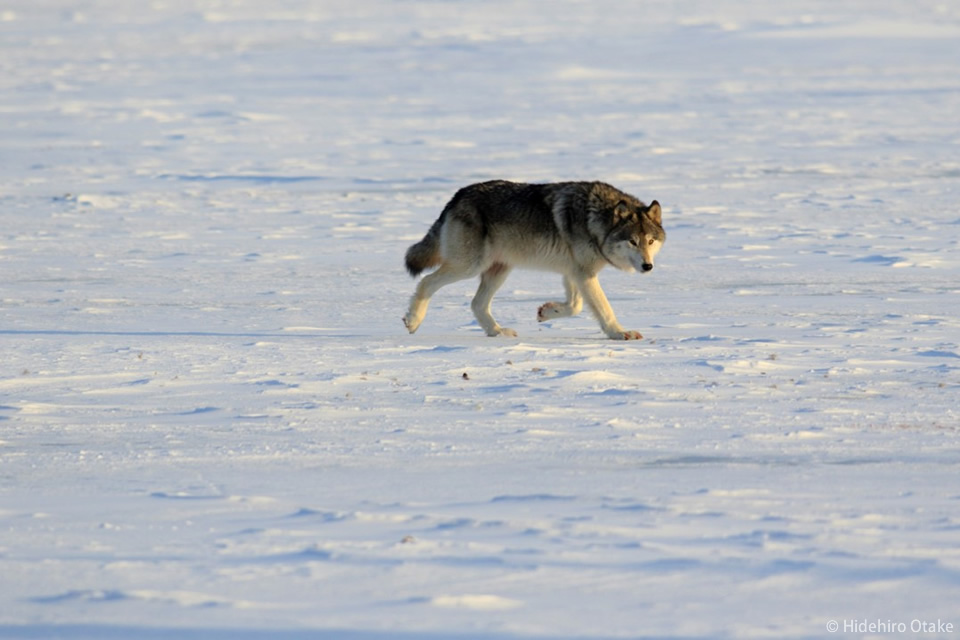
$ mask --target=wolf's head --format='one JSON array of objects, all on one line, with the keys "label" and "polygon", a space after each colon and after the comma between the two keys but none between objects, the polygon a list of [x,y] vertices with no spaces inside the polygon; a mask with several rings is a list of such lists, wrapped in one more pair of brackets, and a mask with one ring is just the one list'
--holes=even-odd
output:
[{"label": "wolf's head", "polygon": [[622,270],[630,272],[637,271],[647,272],[653,270],[655,257],[660,250],[665,240],[665,234],[662,224],[662,212],[659,203],[655,200],[648,206],[620,201],[614,209],[611,226],[602,245],[603,253],[614,266]]}]

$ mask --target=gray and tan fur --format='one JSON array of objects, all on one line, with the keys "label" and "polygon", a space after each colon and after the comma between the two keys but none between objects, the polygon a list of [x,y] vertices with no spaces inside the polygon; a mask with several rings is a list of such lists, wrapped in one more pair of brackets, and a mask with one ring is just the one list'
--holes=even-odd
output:
[{"label": "gray and tan fur", "polygon": [[613,339],[641,339],[640,333],[624,329],[618,322],[596,277],[607,264],[628,272],[653,270],[654,259],[665,239],[659,202],[654,201],[648,206],[632,196],[602,182],[568,182],[548,184],[525,184],[494,180],[461,188],[451,199],[423,239],[408,249],[405,259],[407,269],[413,277],[432,267],[439,267],[419,282],[403,322],[411,333],[416,331],[424,318],[430,298],[444,285],[480,275],[480,285],[471,305],[478,322],[488,335],[516,336],[516,331],[500,326],[490,313],[490,300],[515,266],[562,273],[566,297],[565,302],[547,302],[538,309],[539,322],[579,314],[585,300],[606,335]]}]

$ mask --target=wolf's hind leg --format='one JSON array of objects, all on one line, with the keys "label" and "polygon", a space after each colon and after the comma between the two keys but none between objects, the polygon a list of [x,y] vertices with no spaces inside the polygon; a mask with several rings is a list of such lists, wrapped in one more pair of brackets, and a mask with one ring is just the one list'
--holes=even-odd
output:
[{"label": "wolf's hind leg", "polygon": [[540,306],[538,310],[537,318],[540,323],[551,319],[576,315],[582,310],[583,302],[580,292],[575,282],[569,276],[564,276],[563,281],[566,294],[566,302],[548,302]]},{"label": "wolf's hind leg", "polygon": [[437,270],[421,279],[411,300],[408,312],[403,319],[404,324],[411,334],[417,330],[425,315],[431,297],[442,287],[457,281],[473,277],[477,271],[450,263],[444,263]]},{"label": "wolf's hind leg", "polygon": [[516,337],[517,333],[512,329],[501,327],[493,317],[490,311],[491,300],[496,292],[501,286],[512,269],[508,265],[501,263],[495,263],[482,273],[480,285],[471,303],[472,309],[480,325],[489,336],[496,336],[500,335]]}]

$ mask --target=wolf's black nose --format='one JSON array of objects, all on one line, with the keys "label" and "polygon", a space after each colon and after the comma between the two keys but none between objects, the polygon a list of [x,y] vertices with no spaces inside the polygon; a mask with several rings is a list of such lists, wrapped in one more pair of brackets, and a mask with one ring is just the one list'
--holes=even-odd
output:
[{"label": "wolf's black nose", "polygon": [[654,268],[654,265],[649,263],[646,263],[642,264],[642,269],[644,272],[648,272]]}]

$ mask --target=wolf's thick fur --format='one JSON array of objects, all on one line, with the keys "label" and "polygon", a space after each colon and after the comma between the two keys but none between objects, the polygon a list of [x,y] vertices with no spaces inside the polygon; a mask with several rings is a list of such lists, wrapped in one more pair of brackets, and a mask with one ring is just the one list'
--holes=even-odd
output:
[{"label": "wolf's thick fur", "polygon": [[605,333],[612,339],[641,339],[639,332],[625,330],[618,322],[596,278],[600,270],[608,264],[625,271],[650,271],[665,239],[659,202],[654,201],[648,206],[632,196],[602,182],[569,182],[549,184],[526,184],[492,180],[461,188],[452,198],[422,240],[408,248],[405,259],[407,269],[413,277],[432,267],[440,267],[420,280],[403,323],[412,334],[422,322],[430,299],[444,285],[479,275],[482,281],[471,305],[478,322],[488,335],[517,336],[515,331],[499,326],[490,313],[490,301],[514,266],[562,273],[567,299],[563,302],[547,302],[538,309],[538,321],[579,314],[585,300]]}]

